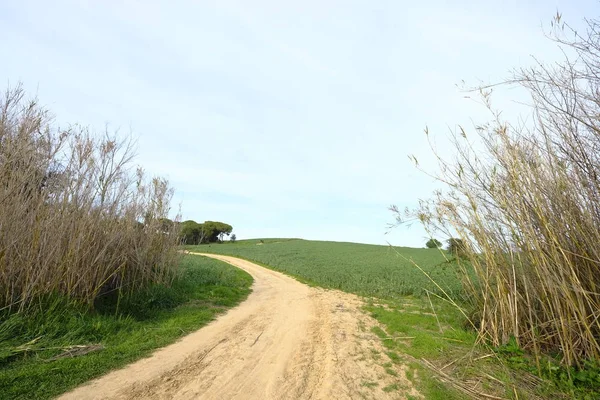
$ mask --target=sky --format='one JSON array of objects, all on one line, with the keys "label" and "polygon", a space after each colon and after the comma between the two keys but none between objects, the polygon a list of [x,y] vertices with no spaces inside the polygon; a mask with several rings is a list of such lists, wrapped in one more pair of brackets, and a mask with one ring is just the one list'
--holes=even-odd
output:
[{"label": "sky", "polygon": [[[149,174],[167,177],[174,188],[173,216],[180,208],[183,220],[217,220],[231,224],[238,238],[286,237],[423,247],[428,234],[417,224],[397,228],[388,233],[387,225],[395,220],[388,206],[415,208],[419,199],[426,199],[439,184],[415,168],[407,156],[415,155],[426,170],[436,168],[423,131],[427,126],[441,151],[451,154],[444,138],[460,124],[468,128],[489,118],[484,109],[456,85],[496,82],[508,77],[511,68],[533,64],[532,54],[545,61],[561,58],[558,48],[544,37],[544,30],[558,10],[573,26],[581,26],[583,18],[599,15],[598,0],[470,1],[193,1],[0,1],[0,90],[19,82],[55,114],[57,124],[81,123],[100,133],[106,128],[138,139],[138,162]],[[515,101],[521,94],[507,90],[499,99],[499,106],[518,115]]]}]

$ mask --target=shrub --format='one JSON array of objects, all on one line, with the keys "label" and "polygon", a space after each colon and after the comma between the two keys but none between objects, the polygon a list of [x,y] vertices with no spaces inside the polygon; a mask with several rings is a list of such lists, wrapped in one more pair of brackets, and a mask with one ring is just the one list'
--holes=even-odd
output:
[{"label": "shrub", "polygon": [[426,247],[432,249],[436,248],[440,248],[442,247],[442,243],[438,240],[434,238],[432,238],[426,242]]}]

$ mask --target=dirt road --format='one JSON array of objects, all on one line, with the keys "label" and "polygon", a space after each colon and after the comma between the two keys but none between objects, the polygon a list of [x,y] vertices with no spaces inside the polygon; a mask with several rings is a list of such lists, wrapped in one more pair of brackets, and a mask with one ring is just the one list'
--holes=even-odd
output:
[{"label": "dirt road", "polygon": [[402,366],[394,365],[396,377],[382,366],[387,360],[379,340],[369,329],[376,323],[360,310],[362,302],[358,297],[341,292],[312,288],[280,273],[266,269],[250,262],[232,257],[204,254],[210,257],[225,261],[250,273],[254,278],[253,292],[246,301],[203,328],[156,352],[150,357],[108,374],[63,395],[61,399],[263,399],[400,399],[410,395],[420,397],[405,376]]}]

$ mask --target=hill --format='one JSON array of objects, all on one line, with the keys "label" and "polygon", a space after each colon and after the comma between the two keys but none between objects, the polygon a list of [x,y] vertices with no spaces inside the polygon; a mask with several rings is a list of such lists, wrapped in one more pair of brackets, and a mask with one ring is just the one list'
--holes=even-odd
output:
[{"label": "hill", "polygon": [[186,250],[235,256],[265,265],[271,268],[294,276],[305,282],[367,296],[391,299],[406,295],[421,295],[427,290],[437,293],[441,292],[438,284],[445,291],[454,296],[461,295],[461,284],[455,272],[455,265],[447,261],[448,254],[437,249],[422,249],[373,245],[355,243],[271,238],[237,241],[239,242],[194,246],[187,246]]}]

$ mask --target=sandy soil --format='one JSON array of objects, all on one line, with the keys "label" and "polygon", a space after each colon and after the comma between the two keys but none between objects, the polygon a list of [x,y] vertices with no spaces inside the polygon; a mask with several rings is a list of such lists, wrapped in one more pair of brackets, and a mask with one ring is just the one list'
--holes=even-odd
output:
[{"label": "sandy soil", "polygon": [[[64,399],[336,399],[401,399],[409,395],[420,397],[405,376],[404,366],[394,365],[395,376],[386,371],[382,364],[389,361],[379,339],[369,331],[376,322],[359,310],[363,302],[357,297],[342,292],[309,287],[285,275],[233,257],[205,254],[210,257],[225,261],[250,273],[254,278],[253,292],[246,301],[203,328],[156,352],[152,356],[90,382],[60,397]],[[393,384],[398,385],[399,390],[382,390]]]}]

